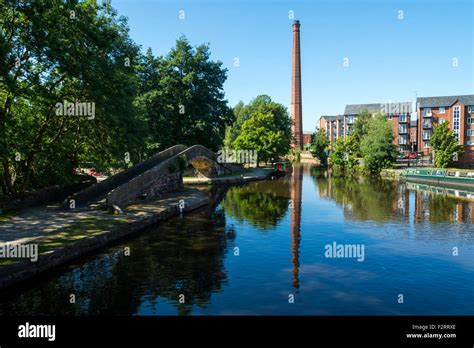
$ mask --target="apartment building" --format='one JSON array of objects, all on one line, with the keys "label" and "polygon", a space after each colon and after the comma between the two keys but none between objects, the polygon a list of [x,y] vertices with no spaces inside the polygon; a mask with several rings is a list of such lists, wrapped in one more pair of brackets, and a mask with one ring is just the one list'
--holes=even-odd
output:
[{"label": "apartment building", "polygon": [[474,95],[463,95],[459,96],[422,97],[417,98],[418,125],[418,137],[419,151],[427,155],[433,153],[429,145],[429,141],[435,125],[445,122],[449,122],[449,126],[453,131],[460,144],[463,146],[463,152],[459,157],[457,162],[462,165],[474,165]]},{"label": "apartment building", "polygon": [[409,131],[411,151],[414,152],[418,152],[418,119],[412,119],[411,118]]},{"label": "apartment building", "polygon": [[414,151],[415,144],[412,141],[411,132],[412,124],[411,120],[412,108],[412,102],[398,102],[396,103],[382,103],[346,105],[344,114],[343,127],[344,131],[343,136],[346,137],[352,132],[354,123],[359,115],[365,110],[372,116],[378,113],[383,113],[392,123],[394,138],[393,142],[398,148],[400,152],[407,152]]},{"label": "apartment building", "polygon": [[344,122],[344,117],[341,115],[334,116],[321,116],[319,122],[319,128],[324,129],[329,140],[331,144],[335,143],[337,139],[338,139],[344,135],[344,129],[345,131]]}]

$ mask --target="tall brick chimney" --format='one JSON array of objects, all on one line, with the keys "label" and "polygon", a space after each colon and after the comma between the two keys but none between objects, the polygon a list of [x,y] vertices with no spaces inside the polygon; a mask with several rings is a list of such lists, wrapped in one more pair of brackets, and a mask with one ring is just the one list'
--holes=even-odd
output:
[{"label": "tall brick chimney", "polygon": [[293,148],[302,150],[303,146],[302,121],[302,107],[301,84],[301,70],[300,47],[300,24],[298,20],[293,21],[293,37],[292,60],[292,75],[291,98],[290,114],[292,123],[291,133],[292,139],[292,146]]}]

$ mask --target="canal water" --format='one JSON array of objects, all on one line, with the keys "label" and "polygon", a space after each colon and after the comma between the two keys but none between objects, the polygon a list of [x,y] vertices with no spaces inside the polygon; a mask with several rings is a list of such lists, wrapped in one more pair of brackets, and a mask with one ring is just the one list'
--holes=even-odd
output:
[{"label": "canal water", "polygon": [[[255,182],[241,186],[215,189],[209,192],[216,205],[155,226],[137,236],[63,268],[26,287],[1,295],[0,315],[342,315],[474,315],[474,202],[415,190],[404,183],[365,178],[333,177],[326,172],[310,166],[294,167],[292,176],[283,179]],[[75,294],[75,303],[70,304],[71,294]],[[130,256],[125,255],[126,248],[130,248]]]}]

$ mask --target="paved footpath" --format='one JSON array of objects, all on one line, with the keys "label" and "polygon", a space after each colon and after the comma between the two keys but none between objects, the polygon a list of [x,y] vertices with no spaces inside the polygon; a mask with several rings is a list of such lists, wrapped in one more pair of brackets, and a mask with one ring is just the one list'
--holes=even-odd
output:
[{"label": "paved footpath", "polygon": [[[29,278],[52,267],[59,265],[104,246],[113,241],[139,231],[157,222],[179,214],[194,210],[208,203],[208,197],[200,191],[192,188],[185,188],[179,191],[168,194],[159,199],[132,205],[125,209],[125,214],[115,215],[86,207],[79,209],[66,211],[54,205],[43,207],[25,209],[18,214],[0,222],[0,245],[31,244],[37,244],[40,254],[37,261],[10,259],[0,259],[0,288],[4,287]],[[179,204],[180,200],[184,201],[184,207]]]}]

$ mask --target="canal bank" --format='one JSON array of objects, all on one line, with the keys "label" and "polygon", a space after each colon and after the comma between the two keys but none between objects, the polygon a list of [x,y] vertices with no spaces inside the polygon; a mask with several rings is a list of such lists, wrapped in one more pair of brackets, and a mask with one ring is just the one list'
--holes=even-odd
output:
[{"label": "canal bank", "polygon": [[[0,223],[0,242],[5,246],[14,248],[20,246],[29,247],[34,245],[39,252],[34,262],[23,259],[0,259],[0,289],[25,281],[53,268],[65,264],[83,256],[94,252],[114,242],[142,231],[146,228],[169,218],[193,211],[208,204],[213,204],[213,200],[201,190],[189,187],[167,194],[160,198],[130,205],[124,210],[124,214],[114,215],[98,210],[87,207],[71,211],[66,211],[55,206],[38,207],[24,210]],[[266,179],[272,174],[273,170],[269,168],[258,168],[247,172],[209,179],[184,180],[185,185],[224,185],[239,184]]]},{"label": "canal bank", "polygon": [[240,184],[254,181],[267,179],[275,170],[271,168],[255,168],[241,173],[233,174],[211,178],[203,177],[184,177],[183,181],[185,185],[223,185]]},{"label": "canal bank", "polygon": [[[124,215],[113,215],[99,211],[85,210],[73,212],[62,211],[54,207],[39,208],[28,210],[9,219],[1,224],[0,238],[3,244],[8,246],[29,245],[37,245],[39,250],[36,262],[22,259],[6,259],[0,260],[0,289],[22,282],[53,268],[95,251],[118,240],[141,231],[151,225],[177,215],[189,212],[208,204],[209,200],[207,196],[197,189],[186,188],[167,195],[161,199],[132,205],[126,208]],[[54,230],[55,220],[60,227]]]}]

